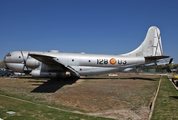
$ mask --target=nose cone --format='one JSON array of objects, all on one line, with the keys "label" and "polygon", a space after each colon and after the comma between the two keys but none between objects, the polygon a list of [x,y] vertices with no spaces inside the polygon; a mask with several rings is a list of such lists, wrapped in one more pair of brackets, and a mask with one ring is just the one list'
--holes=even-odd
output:
[{"label": "nose cone", "polygon": [[8,66],[8,64],[11,60],[11,53],[8,53],[4,58],[4,63],[5,63],[4,67],[5,69],[9,69]]}]

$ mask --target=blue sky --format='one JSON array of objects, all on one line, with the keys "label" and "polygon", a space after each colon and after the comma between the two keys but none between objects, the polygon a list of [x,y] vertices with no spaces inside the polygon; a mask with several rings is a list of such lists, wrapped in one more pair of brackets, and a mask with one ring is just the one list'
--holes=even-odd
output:
[{"label": "blue sky", "polygon": [[94,54],[123,54],[132,51],[140,45],[145,38],[148,28],[152,26],[156,26],[160,29],[161,33],[164,54],[173,57],[175,63],[178,63],[177,49],[178,47],[178,1],[176,0],[130,0],[0,0],[0,7],[0,61],[8,52],[21,50],[32,51],[41,51],[58,50],[61,52],[82,52]]}]

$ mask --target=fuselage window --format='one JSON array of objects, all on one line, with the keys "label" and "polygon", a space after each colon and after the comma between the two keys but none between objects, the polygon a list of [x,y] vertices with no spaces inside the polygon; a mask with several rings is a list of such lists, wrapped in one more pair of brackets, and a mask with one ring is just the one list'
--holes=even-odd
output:
[{"label": "fuselage window", "polygon": [[72,62],[74,62],[74,59],[72,59]]},{"label": "fuselage window", "polygon": [[89,62],[91,62],[90,59]]}]

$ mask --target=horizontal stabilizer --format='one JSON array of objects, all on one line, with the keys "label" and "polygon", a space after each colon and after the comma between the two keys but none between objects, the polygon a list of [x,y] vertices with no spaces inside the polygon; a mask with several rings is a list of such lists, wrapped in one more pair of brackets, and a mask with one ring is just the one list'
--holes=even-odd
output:
[{"label": "horizontal stabilizer", "polygon": [[152,60],[162,59],[169,58],[169,56],[147,56],[149,57],[145,57],[145,59]]}]

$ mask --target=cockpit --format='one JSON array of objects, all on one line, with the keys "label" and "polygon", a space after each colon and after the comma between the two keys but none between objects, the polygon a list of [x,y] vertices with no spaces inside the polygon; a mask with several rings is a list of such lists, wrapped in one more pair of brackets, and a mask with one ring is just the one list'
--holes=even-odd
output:
[{"label": "cockpit", "polygon": [[7,56],[4,57],[5,60],[6,57],[10,57],[12,55],[9,53],[5,55]]},{"label": "cockpit", "polygon": [[10,57],[12,55],[9,53],[4,57]]},{"label": "cockpit", "polygon": [[6,59],[12,56],[11,55],[9,52],[4,58],[4,62],[6,62]]}]

